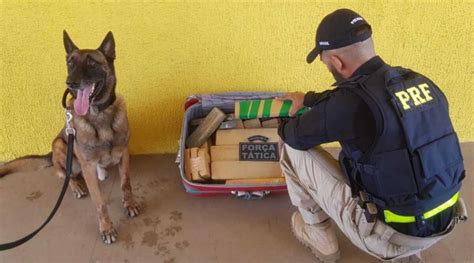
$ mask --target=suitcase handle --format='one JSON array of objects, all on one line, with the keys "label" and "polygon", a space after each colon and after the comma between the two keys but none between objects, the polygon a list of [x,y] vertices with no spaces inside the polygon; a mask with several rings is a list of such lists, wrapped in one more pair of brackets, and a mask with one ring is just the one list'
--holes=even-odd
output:
[{"label": "suitcase handle", "polygon": [[258,200],[262,199],[271,193],[270,191],[231,191],[231,194],[235,196],[236,198],[246,200]]}]

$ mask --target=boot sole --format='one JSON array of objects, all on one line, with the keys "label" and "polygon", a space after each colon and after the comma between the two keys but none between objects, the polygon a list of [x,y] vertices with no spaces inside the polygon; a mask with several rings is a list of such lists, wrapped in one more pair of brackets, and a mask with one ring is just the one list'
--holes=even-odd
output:
[{"label": "boot sole", "polygon": [[293,234],[298,241],[303,245],[311,250],[311,251],[318,259],[319,260],[325,263],[333,263],[340,259],[340,253],[339,251],[336,253],[329,255],[325,255],[323,254],[318,250],[314,248],[308,243],[299,237],[295,232],[293,225],[293,221],[292,219],[291,225],[291,229]]}]

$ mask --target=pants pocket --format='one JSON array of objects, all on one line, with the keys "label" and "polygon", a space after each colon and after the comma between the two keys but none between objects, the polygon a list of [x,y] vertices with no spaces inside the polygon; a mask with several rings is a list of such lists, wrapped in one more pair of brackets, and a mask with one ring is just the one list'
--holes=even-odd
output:
[{"label": "pants pocket", "polygon": [[363,239],[368,250],[381,259],[386,260],[395,259],[405,254],[413,248],[403,246],[399,246],[382,239],[378,234],[372,234]]}]

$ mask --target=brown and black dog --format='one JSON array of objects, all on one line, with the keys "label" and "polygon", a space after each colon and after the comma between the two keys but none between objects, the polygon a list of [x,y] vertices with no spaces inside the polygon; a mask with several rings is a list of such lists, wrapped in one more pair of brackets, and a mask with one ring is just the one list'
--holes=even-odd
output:
[{"label": "brown and black dog", "polygon": [[[114,67],[115,51],[115,43],[112,33],[108,33],[98,49],[78,49],[64,30],[64,45],[67,53],[66,57],[68,74],[66,82],[68,88],[73,97],[68,103],[69,107],[73,108],[73,126],[77,132],[74,144],[74,155],[71,179],[69,185],[75,197],[80,198],[87,194],[80,178],[81,174],[85,181],[92,200],[98,212],[100,233],[104,242],[108,244],[115,242],[117,238],[117,233],[109,217],[106,205],[100,191],[98,179],[103,180],[107,177],[106,168],[114,165],[118,165],[123,196],[122,201],[128,215],[133,217],[139,214],[140,207],[134,198],[130,184],[129,165],[129,152],[128,148],[129,136],[128,122],[125,104],[123,98],[115,94],[116,79]],[[0,177],[6,174],[25,170],[28,165],[33,165],[36,170],[52,164],[57,175],[63,179],[65,175],[67,139],[64,127],[52,143],[52,155],[23,157],[0,166]]]}]

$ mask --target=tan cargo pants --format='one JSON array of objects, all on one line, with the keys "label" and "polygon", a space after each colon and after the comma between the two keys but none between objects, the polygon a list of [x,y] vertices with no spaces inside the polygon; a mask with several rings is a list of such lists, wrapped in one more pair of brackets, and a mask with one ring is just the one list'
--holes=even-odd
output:
[{"label": "tan cargo pants", "polygon": [[330,218],[335,222],[340,229],[354,245],[369,254],[381,260],[391,260],[408,257],[418,253],[434,244],[454,229],[454,219],[445,232],[433,237],[421,238],[401,234],[379,220],[373,225],[367,225],[362,209],[358,204],[358,197],[353,198],[347,179],[341,170],[337,160],[319,146],[306,151],[296,150],[284,144],[280,161],[281,167],[286,179],[289,194],[292,204],[298,208],[307,224],[315,224]]}]

